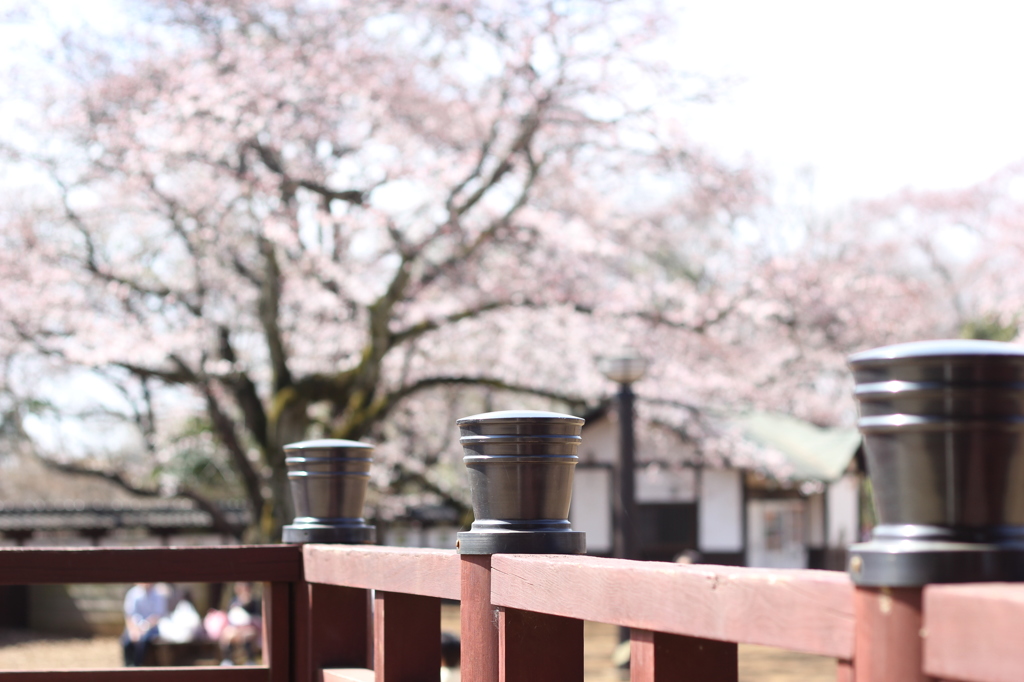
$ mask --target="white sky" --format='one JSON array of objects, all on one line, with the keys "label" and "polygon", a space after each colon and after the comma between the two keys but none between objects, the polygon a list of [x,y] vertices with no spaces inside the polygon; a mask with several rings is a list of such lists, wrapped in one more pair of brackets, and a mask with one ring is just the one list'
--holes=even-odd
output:
[{"label": "white sky", "polygon": [[1024,155],[1024,3],[1015,1],[873,0],[838,2],[823,0],[674,0],[684,7],[679,15],[683,36],[679,50],[680,61],[694,71],[743,79],[716,105],[692,112],[691,133],[712,148],[735,157],[747,154],[770,169],[784,186],[806,167],[813,168],[815,204],[832,205],[854,198],[884,195],[906,186],[931,189],[953,188],[977,182]]}]

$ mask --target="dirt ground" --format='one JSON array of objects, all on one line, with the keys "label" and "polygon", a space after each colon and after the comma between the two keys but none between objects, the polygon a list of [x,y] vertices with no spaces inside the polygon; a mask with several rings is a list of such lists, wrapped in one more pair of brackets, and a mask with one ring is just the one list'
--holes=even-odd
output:
[{"label": "dirt ground", "polygon": [[0,670],[84,669],[120,667],[122,663],[121,649],[117,637],[77,638],[46,634],[23,630],[0,630]]},{"label": "dirt ground", "polygon": [[[836,661],[830,658],[789,652],[762,646],[740,645],[738,653],[738,682],[833,682],[836,678]],[[586,682],[620,682],[628,679],[628,671],[617,670],[611,663],[612,652],[618,641],[618,628],[607,624],[586,622],[584,628],[584,673]]]},{"label": "dirt ground", "polygon": [[[0,630],[0,670],[86,669],[120,667],[121,653],[117,637],[80,638],[65,637],[18,630]],[[836,678],[836,665],[834,659],[793,653],[759,646],[741,645],[739,649],[739,682],[825,682]],[[617,682],[628,679],[628,673],[615,669],[610,660],[618,639],[618,628],[605,624],[587,622],[585,626],[585,679],[589,682]],[[445,605],[442,610],[442,629],[458,632],[459,617],[457,605]]]}]

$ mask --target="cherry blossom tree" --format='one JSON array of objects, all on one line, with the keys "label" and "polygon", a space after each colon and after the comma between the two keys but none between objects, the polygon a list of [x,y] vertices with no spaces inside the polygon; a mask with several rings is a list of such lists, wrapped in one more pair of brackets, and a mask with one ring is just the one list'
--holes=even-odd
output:
[{"label": "cherry blossom tree", "polygon": [[918,262],[924,264],[941,298],[948,324],[965,337],[1012,341],[1020,338],[1024,286],[1019,265],[1023,247],[1019,228],[1024,220],[1024,162],[1007,166],[983,181],[964,188],[940,191],[905,191],[865,206],[865,223],[899,233],[915,244],[919,253]]},{"label": "cherry blossom tree", "polygon": [[452,459],[454,417],[515,403],[581,409],[609,392],[594,358],[633,344],[657,362],[639,389],[646,416],[711,443],[708,409],[768,405],[826,423],[844,419],[842,353],[907,332],[902,306],[921,306],[930,293],[869,245],[808,249],[739,237],[743,224],[766,209],[762,181],[750,168],[728,166],[689,142],[675,121],[680,107],[707,94],[708,86],[665,61],[669,23],[659,8],[636,2],[361,2],[153,0],[130,33],[113,42],[66,35],[44,83],[28,82],[34,114],[3,145],[8,171],[40,179],[6,204],[0,225],[0,354],[6,362],[2,388],[24,418],[50,419],[126,435],[116,448],[64,457],[36,435],[37,449],[58,467],[103,476],[141,493],[186,495],[205,505],[220,484],[242,491],[268,536],[290,519],[282,445],[314,435],[376,440],[376,489],[465,499]]}]

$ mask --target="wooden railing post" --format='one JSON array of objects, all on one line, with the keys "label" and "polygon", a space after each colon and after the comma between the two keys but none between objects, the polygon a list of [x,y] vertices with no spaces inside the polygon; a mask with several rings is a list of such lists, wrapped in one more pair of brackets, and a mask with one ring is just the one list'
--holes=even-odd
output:
[{"label": "wooden railing post", "polygon": [[463,682],[498,682],[499,658],[498,644],[499,638],[497,608],[491,605],[491,555],[479,555],[461,554],[460,559],[461,598],[460,623],[462,652],[461,665],[461,678]]},{"label": "wooden railing post", "polygon": [[[858,587],[855,591],[855,615],[856,621],[854,667],[853,681],[858,682],[926,682],[933,679],[923,673],[922,608],[922,588],[878,588]],[[849,676],[841,667],[840,674]]]},{"label": "wooden railing post", "polygon": [[374,618],[374,669],[376,682],[419,682],[439,679],[441,654],[440,599],[436,598],[395,592],[376,591],[375,595]]},{"label": "wooden railing post", "polygon": [[668,682],[678,680],[691,680],[702,682],[738,682],[737,645],[734,643],[634,629],[631,631],[630,658],[630,682]]}]

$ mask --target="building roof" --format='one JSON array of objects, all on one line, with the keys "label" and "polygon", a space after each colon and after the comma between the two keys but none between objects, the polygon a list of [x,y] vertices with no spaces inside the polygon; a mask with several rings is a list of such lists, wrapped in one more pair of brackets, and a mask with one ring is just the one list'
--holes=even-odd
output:
[{"label": "building roof", "polygon": [[[108,504],[88,503],[0,504],[0,532],[69,530],[82,532],[111,530],[123,528],[144,529],[154,532],[215,532],[210,514],[194,506],[191,502],[183,500],[162,500],[156,503],[120,503]],[[219,505],[230,523],[241,527],[250,524],[250,514],[243,502],[226,502]]]},{"label": "building roof", "polygon": [[804,480],[834,481],[843,475],[861,444],[861,434],[854,428],[822,428],[787,414],[759,411],[754,411],[736,418],[737,423],[746,437],[760,445],[780,453],[786,460],[789,479]]},{"label": "building roof", "polygon": [[[656,424],[650,422],[637,426],[637,461],[677,461],[692,465],[698,462],[704,466],[749,469],[780,482],[813,481],[831,482],[841,477],[860,448],[861,440],[859,432],[852,428],[823,428],[787,414],[764,411],[752,411],[742,414],[714,412],[705,412],[701,426],[687,444],[678,431],[669,427],[658,430],[659,440],[651,439]],[[595,445],[594,439],[613,439],[606,444],[612,454],[605,453],[597,460],[612,462],[617,457],[618,445],[613,434],[602,433],[600,428],[615,412],[615,401],[606,401],[586,415],[584,446],[580,456],[601,450],[600,444]],[[708,437],[708,441],[698,441],[702,433]]]}]

